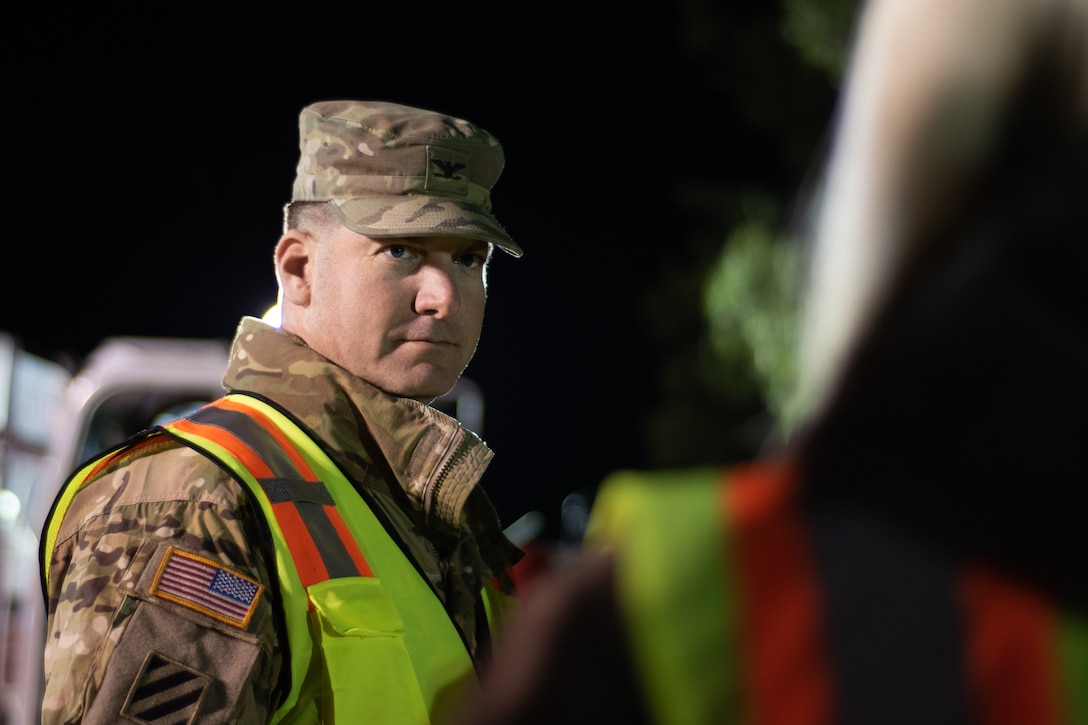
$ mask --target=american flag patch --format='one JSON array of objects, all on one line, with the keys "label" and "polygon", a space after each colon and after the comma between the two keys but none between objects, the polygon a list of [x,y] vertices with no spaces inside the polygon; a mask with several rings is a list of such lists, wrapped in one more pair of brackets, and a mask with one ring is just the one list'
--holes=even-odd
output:
[{"label": "american flag patch", "polygon": [[238,572],[222,566],[216,562],[170,546],[164,557],[150,589],[151,594],[210,616],[220,621],[243,629],[248,625],[264,587],[258,582]]}]

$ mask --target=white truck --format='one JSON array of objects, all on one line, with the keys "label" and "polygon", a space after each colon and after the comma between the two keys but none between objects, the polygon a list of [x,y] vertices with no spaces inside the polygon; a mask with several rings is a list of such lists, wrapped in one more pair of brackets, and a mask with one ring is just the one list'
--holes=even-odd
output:
[{"label": "white truck", "polygon": [[[227,340],[162,338],[113,337],[103,340],[74,375],[60,363],[29,354],[9,335],[0,330],[0,725],[35,725],[40,722],[40,702],[43,683],[44,603],[38,568],[40,529],[59,489],[70,471],[94,454],[165,418],[183,414],[222,393],[221,380],[228,361],[229,345]],[[478,385],[464,377],[451,391],[433,404],[460,419],[467,428],[482,434],[483,401]]]}]

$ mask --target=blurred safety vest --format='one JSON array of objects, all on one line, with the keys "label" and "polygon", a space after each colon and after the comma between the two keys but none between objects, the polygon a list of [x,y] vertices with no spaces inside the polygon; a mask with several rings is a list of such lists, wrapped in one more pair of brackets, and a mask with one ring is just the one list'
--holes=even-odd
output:
[{"label": "blurred safety vest", "polygon": [[[290,689],[271,722],[310,722],[427,723],[442,719],[477,681],[473,662],[462,639],[440,600],[338,467],[300,427],[274,407],[250,395],[232,393],[160,428],[224,464],[252,493],[266,517],[277,552],[278,584],[290,652]],[[481,591],[489,628],[493,633],[511,613],[515,601],[493,581]],[[51,519],[60,522],[75,490],[97,466],[92,461],[72,478]],[[51,551],[54,541],[47,540],[43,551]],[[322,657],[322,664],[310,662],[315,655]],[[55,538],[55,527],[46,534]]]},{"label": "blurred safety vest", "polygon": [[782,462],[760,462],[744,466],[649,472],[619,471],[608,477],[599,489],[584,540],[587,546],[617,549],[617,598],[648,705],[657,723],[693,725],[732,722],[761,725],[897,722],[943,722],[1021,724],[1088,723],[1088,619],[1064,611],[1035,592],[975,563],[961,561],[903,529],[854,509],[807,511],[798,506],[795,474]]}]

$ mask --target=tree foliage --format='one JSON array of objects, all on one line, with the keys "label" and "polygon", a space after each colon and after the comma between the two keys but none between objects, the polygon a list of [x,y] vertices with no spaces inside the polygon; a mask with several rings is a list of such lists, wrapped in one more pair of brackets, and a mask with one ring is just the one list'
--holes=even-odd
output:
[{"label": "tree foliage", "polygon": [[643,420],[647,464],[654,467],[740,460],[752,456],[776,436],[787,433],[796,413],[793,406],[800,297],[804,271],[797,215],[813,170],[819,167],[854,23],[857,0],[783,0],[782,5],[761,5],[742,10],[706,2],[684,4],[682,28],[692,81],[730,100],[726,106],[755,136],[773,139],[759,175],[730,187],[691,178],[680,193],[679,205],[689,224],[683,248],[649,291],[643,315],[659,355],[656,394]]}]

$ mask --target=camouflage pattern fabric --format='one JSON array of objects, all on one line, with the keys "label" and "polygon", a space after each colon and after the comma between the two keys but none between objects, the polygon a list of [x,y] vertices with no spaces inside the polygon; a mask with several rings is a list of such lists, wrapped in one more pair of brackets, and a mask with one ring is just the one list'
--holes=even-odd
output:
[{"label": "camouflage pattern fabric", "polygon": [[[60,528],[50,564],[43,723],[80,722],[267,722],[280,700],[280,676],[286,666],[278,636],[273,552],[243,487],[207,457],[159,435],[101,471],[76,494]],[[226,388],[260,393],[293,413],[332,452],[337,463],[405,543],[475,654],[476,600],[484,582],[512,567],[522,554],[503,534],[494,509],[477,483],[493,454],[481,440],[444,414],[417,402],[391,397],[330,364],[293,337],[249,317],[240,324],[224,381]],[[253,588],[242,618],[163,596],[167,566],[179,556],[204,571]],[[435,466],[452,445],[462,448],[462,462],[442,479]]]},{"label": "camouflage pattern fabric", "polygon": [[63,523],[51,561],[45,661],[47,680],[42,707],[42,723],[120,721],[129,690],[138,682],[138,667],[153,649],[180,662],[203,662],[201,674],[221,685],[205,688],[199,706],[203,717],[223,723],[236,716],[253,722],[266,721],[272,708],[274,687],[284,663],[278,658],[271,599],[262,596],[246,628],[228,626],[209,616],[151,595],[150,579],[170,544],[209,558],[264,583],[272,581],[267,568],[269,553],[255,545],[262,539],[248,516],[242,488],[211,461],[196,452],[164,438],[154,445],[142,448],[91,483],[76,496]]},{"label": "camouflage pattern fabric", "polygon": [[492,134],[465,120],[432,111],[387,102],[327,101],[306,106],[299,115],[300,153],[291,201],[328,201],[344,226],[369,237],[458,236],[491,242],[517,258],[523,252],[491,212],[491,191],[505,165],[503,147]]}]

